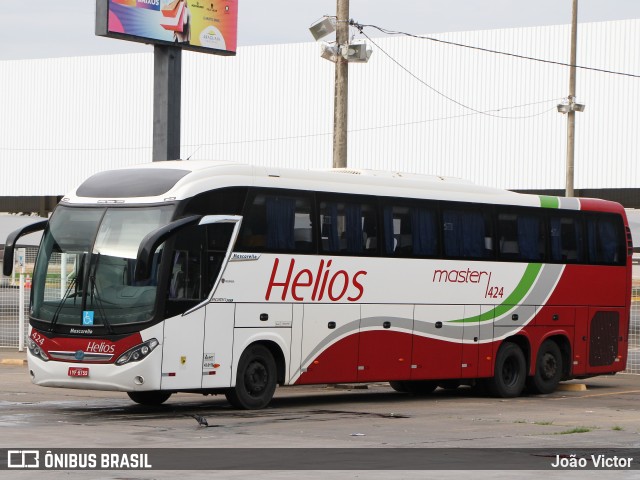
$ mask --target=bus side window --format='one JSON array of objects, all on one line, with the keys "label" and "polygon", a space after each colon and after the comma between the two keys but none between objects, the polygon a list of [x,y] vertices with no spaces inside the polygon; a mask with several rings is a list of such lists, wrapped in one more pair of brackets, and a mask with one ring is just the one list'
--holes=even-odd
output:
[{"label": "bus side window", "polygon": [[567,216],[562,216],[552,215],[550,218],[550,261],[558,263],[582,263],[584,259],[582,224],[578,218]]},{"label": "bus side window", "polygon": [[432,257],[437,255],[438,251],[437,214],[435,208],[430,208],[426,205],[400,206],[392,206],[388,205],[383,208],[384,242],[383,250],[385,255],[402,256],[427,256]]},{"label": "bus side window", "polygon": [[239,247],[251,250],[262,251],[313,252],[313,239],[311,217],[311,202],[308,196],[301,195],[281,194],[276,191],[272,193],[257,193],[244,216],[239,242]]},{"label": "bus side window", "polygon": [[542,220],[542,216],[537,213],[521,210],[514,213],[510,213],[502,212],[498,214],[499,246],[500,258],[517,261],[543,261],[545,257],[545,229]]},{"label": "bus side window", "polygon": [[590,215],[587,220],[587,233],[589,262],[597,264],[623,265],[626,260],[625,247],[621,218],[612,215],[600,214],[598,215]]},{"label": "bus side window", "polygon": [[367,255],[376,254],[378,250],[376,209],[368,203],[362,203],[349,199],[345,201],[321,201],[320,205],[321,245],[321,252],[333,253],[363,254]]},{"label": "bus side window", "polygon": [[491,223],[487,214],[475,208],[450,208],[444,207],[442,214],[442,223],[444,252],[446,257],[479,259],[492,257],[493,255],[491,237]]},{"label": "bus side window", "polygon": [[171,260],[168,294],[167,295],[170,300],[198,300],[202,299],[203,290],[202,287],[202,259],[204,239],[204,228],[196,226],[189,228],[177,235]]}]

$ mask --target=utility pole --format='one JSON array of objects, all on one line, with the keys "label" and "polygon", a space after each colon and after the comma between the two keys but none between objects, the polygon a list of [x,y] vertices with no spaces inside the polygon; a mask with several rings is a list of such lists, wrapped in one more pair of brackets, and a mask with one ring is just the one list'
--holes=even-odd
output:
[{"label": "utility pole", "polygon": [[574,170],[575,148],[575,115],[576,111],[573,107],[575,102],[576,78],[576,66],[577,57],[576,53],[577,35],[577,26],[578,0],[573,0],[572,13],[571,41],[569,95],[568,97],[569,105],[569,110],[567,113],[567,148],[566,171],[566,188],[565,195],[568,197],[574,197]]},{"label": "utility pole", "polygon": [[[348,98],[348,60],[339,54],[335,67],[334,119],[333,162],[333,168],[345,168],[347,165],[347,142]],[[337,0],[337,14],[336,39],[338,46],[348,45],[349,23],[349,0]]]},{"label": "utility pole", "polygon": [[181,48],[176,46],[154,45],[154,93],[153,116],[153,138],[152,161],[176,160],[180,158],[181,88]]}]

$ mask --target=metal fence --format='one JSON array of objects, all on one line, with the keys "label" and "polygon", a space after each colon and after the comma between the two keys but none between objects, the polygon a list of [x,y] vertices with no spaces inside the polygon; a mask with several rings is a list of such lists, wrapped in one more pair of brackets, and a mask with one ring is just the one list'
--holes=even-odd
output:
[{"label": "metal fence", "polygon": [[[17,349],[19,345],[19,335],[20,299],[19,276],[20,268],[17,264],[14,268],[14,275],[0,286],[0,348],[8,348]],[[640,285],[635,285],[632,291],[632,302],[629,338],[629,356],[626,373],[640,374]],[[26,248],[24,281],[26,285],[24,291],[24,299],[22,307],[26,326],[24,330],[26,343],[26,334],[28,330],[28,312],[30,285],[37,247]],[[72,260],[68,259],[66,269],[60,269],[58,276],[55,269],[49,269],[52,273],[47,280],[45,295],[48,299],[58,299],[62,297],[61,286],[61,279],[65,272],[71,272],[73,268]],[[61,259],[59,255],[53,260],[60,265]],[[68,278],[63,284],[66,289]]]},{"label": "metal fence", "polygon": [[[0,284],[0,347],[11,348],[18,348],[19,344],[19,324],[21,309],[24,315],[24,321],[26,326],[28,323],[28,311],[30,287],[30,280],[32,277],[37,247],[28,247],[24,249],[24,268],[19,265],[18,258],[19,252],[15,254],[13,273],[11,277],[2,277]],[[24,288],[22,292],[23,298],[22,306],[20,301],[21,291],[20,284],[21,272]],[[26,336],[27,327],[23,330]]]},{"label": "metal fence", "polygon": [[632,290],[632,302],[629,337],[629,354],[626,373],[640,374],[640,286],[634,286]]},{"label": "metal fence", "polygon": [[[20,265],[18,258],[20,254],[16,252],[12,277],[2,277],[2,283],[0,283],[0,348],[20,348],[20,317],[22,309],[25,328],[23,329],[24,341],[26,342],[28,327],[29,302],[32,277],[38,246],[24,248],[24,266]],[[73,267],[68,258],[66,270],[51,268],[47,280],[45,291],[45,297],[48,301],[62,298],[61,287],[61,275],[71,271]],[[61,265],[61,255],[53,253],[52,259],[55,264]],[[65,280],[65,288],[68,280]]]}]

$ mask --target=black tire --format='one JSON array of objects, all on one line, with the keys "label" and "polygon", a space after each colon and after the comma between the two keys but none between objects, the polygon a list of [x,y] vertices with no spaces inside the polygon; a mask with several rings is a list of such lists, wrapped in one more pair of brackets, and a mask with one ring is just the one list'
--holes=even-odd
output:
[{"label": "black tire", "polygon": [[432,393],[437,387],[437,383],[433,381],[419,380],[412,381],[393,381],[389,382],[390,386],[395,390],[402,393],[408,393],[416,395],[424,395]]},{"label": "black tire", "polygon": [[236,382],[236,386],[228,390],[225,394],[226,398],[236,409],[260,409],[266,407],[270,402],[276,389],[277,379],[276,363],[270,351],[262,345],[252,345],[244,351],[239,361]]},{"label": "black tire", "polygon": [[160,405],[170,398],[172,392],[160,391],[138,391],[134,392],[126,392],[130,399],[139,404],[149,406],[156,406]]},{"label": "black tire", "polygon": [[535,374],[527,380],[527,386],[533,393],[546,394],[551,393],[555,390],[563,375],[563,361],[561,351],[557,343],[551,340],[547,340],[541,346],[537,354]]},{"label": "black tire", "polygon": [[402,393],[407,393],[407,390],[405,384],[407,382],[401,381],[390,381],[389,383],[392,388],[393,389],[397,392]]},{"label": "black tire", "polygon": [[507,342],[501,346],[496,357],[495,369],[494,376],[488,380],[487,385],[491,394],[498,397],[505,398],[512,398],[520,395],[525,385],[526,377],[526,363],[524,355],[520,347],[513,343]]}]

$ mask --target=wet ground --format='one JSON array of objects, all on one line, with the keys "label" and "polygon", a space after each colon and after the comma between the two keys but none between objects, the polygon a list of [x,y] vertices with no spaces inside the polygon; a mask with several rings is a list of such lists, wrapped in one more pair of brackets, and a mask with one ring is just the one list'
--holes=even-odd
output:
[{"label": "wet ground", "polygon": [[[640,448],[640,375],[620,375],[585,380],[586,390],[566,390],[576,387],[566,387],[552,394],[506,399],[488,398],[465,386],[452,391],[439,389],[431,395],[419,397],[396,393],[386,384],[369,384],[366,389],[348,385],[341,388],[323,386],[279,388],[271,407],[260,411],[238,411],[231,408],[223,396],[212,397],[190,394],[176,394],[163,406],[156,408],[141,407],[131,402],[125,394],[36,387],[29,382],[26,366],[4,366],[0,367],[0,447],[7,448],[207,448],[211,449],[235,447],[337,448],[408,447],[473,448],[480,447],[503,448]],[[176,472],[103,472],[94,478],[176,478]],[[448,474],[430,477],[421,472],[390,472],[384,477],[368,471],[362,478],[457,478]],[[269,472],[268,478],[316,478],[312,472],[296,475],[286,472]],[[236,471],[218,472],[219,478],[245,478]],[[513,478],[504,472],[494,472],[482,478]],[[204,472],[190,472],[184,478],[205,478]],[[192,415],[204,417],[209,427],[200,426]],[[62,478],[50,472],[41,472],[41,478]],[[323,478],[346,478],[329,471]],[[628,472],[614,472],[624,478],[635,478]],[[580,478],[587,478],[599,472],[582,472]],[[570,478],[574,472],[564,472],[563,478]]]}]

